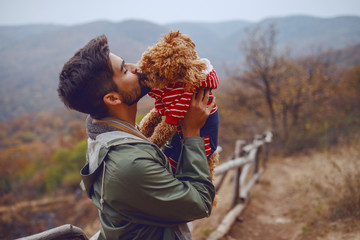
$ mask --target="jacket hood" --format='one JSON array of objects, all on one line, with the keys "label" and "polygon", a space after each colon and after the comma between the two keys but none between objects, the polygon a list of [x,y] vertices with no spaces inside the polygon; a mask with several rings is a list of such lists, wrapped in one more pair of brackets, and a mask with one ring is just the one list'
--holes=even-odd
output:
[{"label": "jacket hood", "polygon": [[91,117],[89,114],[86,119],[86,132],[89,138],[95,140],[98,135],[102,133],[114,131],[118,131],[118,129],[110,125],[98,122],[95,122]]},{"label": "jacket hood", "polygon": [[81,186],[84,191],[86,191],[87,195],[90,197],[92,193],[92,186],[102,168],[102,164],[111,147],[117,145],[128,143],[137,142],[144,142],[144,140],[138,137],[128,133],[120,131],[116,128],[110,125],[93,121],[93,120],[89,115],[86,120],[86,127],[87,133],[89,137],[88,139],[86,159],[87,162],[85,166],[81,169],[80,173],[82,177]]}]

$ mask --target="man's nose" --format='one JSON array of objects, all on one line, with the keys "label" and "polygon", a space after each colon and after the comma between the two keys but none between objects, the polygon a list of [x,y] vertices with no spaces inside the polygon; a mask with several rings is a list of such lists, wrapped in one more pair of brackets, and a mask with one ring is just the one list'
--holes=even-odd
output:
[{"label": "man's nose", "polygon": [[136,73],[137,71],[137,65],[135,64],[128,64],[128,68],[132,73]]}]

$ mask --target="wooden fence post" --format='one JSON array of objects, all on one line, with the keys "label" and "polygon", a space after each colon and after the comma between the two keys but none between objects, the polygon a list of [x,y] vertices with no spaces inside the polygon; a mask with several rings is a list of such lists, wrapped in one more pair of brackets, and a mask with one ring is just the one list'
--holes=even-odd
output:
[{"label": "wooden fence post", "polygon": [[[220,178],[215,185],[216,192],[217,191],[218,191],[222,185],[227,175],[227,173],[230,171],[225,171],[221,176]],[[231,156],[231,157],[227,159],[227,162],[232,160],[234,159],[234,155]]]},{"label": "wooden fence post", "polygon": [[259,164],[260,166],[259,160],[260,162],[260,157],[259,157],[262,151],[262,146],[259,146],[255,157],[254,168],[253,174],[256,175],[254,174],[258,173],[259,169]]},{"label": "wooden fence post", "polygon": [[[241,166],[239,167],[234,169],[233,182],[233,192],[232,203],[232,207],[233,207],[237,204],[239,196],[240,189],[240,185],[239,180],[242,168]],[[246,144],[244,140],[237,140],[235,145],[234,160],[240,157],[242,150],[242,145]]]},{"label": "wooden fence post", "polygon": [[237,203],[239,196],[240,189],[240,185],[239,178],[241,174],[241,167],[234,169],[233,182],[233,188],[232,207],[234,207]]},{"label": "wooden fence post", "polygon": [[[245,146],[241,146],[246,142],[242,140],[237,140],[233,157],[225,163],[215,168],[215,175],[222,175],[224,179],[226,173],[234,169],[233,184],[232,209],[226,214],[221,223],[217,228],[206,240],[218,240],[225,236],[233,224],[249,202],[250,191],[256,183],[263,172],[265,166],[260,168],[260,154],[265,150],[264,166],[269,154],[268,145],[272,140],[272,132],[268,132],[264,134],[256,136],[253,142]],[[252,164],[254,164],[253,175],[250,179],[247,175],[250,171]],[[243,202],[238,203],[239,197]],[[220,188],[223,178],[218,186]]]},{"label": "wooden fence post", "polygon": [[269,146],[272,141],[273,135],[270,131],[268,132],[266,132],[265,135],[264,142],[265,140],[264,149],[264,158],[263,162],[265,168],[266,166],[266,165],[269,155],[270,148]]}]

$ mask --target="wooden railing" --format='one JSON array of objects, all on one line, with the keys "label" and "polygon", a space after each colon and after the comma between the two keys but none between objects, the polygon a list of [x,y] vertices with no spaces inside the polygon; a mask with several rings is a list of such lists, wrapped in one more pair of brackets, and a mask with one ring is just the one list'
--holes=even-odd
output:
[{"label": "wooden railing", "polygon": [[[243,140],[237,140],[235,144],[235,150],[233,156],[226,162],[215,168],[214,176],[221,176],[215,187],[218,192],[220,189],[228,172],[233,171],[233,176],[232,203],[232,207],[216,230],[206,239],[209,240],[216,240],[221,238],[226,234],[227,234],[233,224],[247,205],[249,201],[251,189],[257,181],[259,177],[264,171],[269,152],[269,144],[272,140],[272,132],[267,132],[263,134],[255,136],[255,137],[252,143],[248,144]],[[261,169],[260,166],[261,162],[263,163]]]}]

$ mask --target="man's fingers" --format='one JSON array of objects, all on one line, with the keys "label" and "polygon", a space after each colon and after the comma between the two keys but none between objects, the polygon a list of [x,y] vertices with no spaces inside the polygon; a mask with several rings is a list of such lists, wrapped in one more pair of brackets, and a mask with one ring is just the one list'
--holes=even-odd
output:
[{"label": "man's fingers", "polygon": [[196,94],[196,98],[198,101],[202,101],[204,94],[205,89],[202,87],[200,88],[199,88],[197,93]]},{"label": "man's fingers", "polygon": [[198,101],[205,102],[207,103],[209,99],[210,91],[210,89],[208,88],[200,87],[197,92],[197,93],[192,96],[196,95],[195,96],[195,99]]},{"label": "man's fingers", "polygon": [[207,104],[209,100],[210,89],[209,88],[205,88],[205,90],[204,95],[202,101],[203,99],[203,102]]},{"label": "man's fingers", "polygon": [[209,99],[209,94],[210,96],[211,89],[202,87],[200,87],[197,92],[198,93],[194,93],[192,97],[191,104],[192,105],[195,107],[195,105],[198,107],[202,106],[203,110],[204,110],[207,112],[211,111],[215,104],[215,100],[213,96],[212,99]]}]

